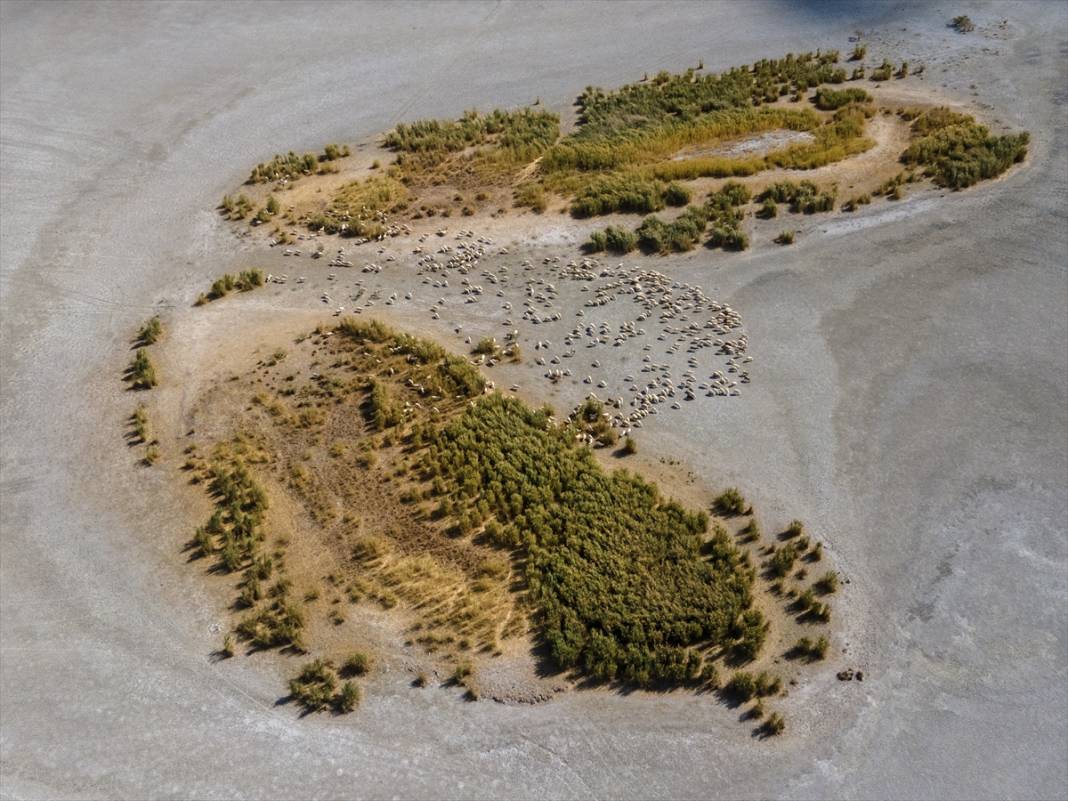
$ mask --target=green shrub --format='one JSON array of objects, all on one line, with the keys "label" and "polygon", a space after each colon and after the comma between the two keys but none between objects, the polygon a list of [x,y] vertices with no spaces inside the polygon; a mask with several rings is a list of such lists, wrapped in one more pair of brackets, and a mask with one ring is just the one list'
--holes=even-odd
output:
[{"label": "green shrub", "polygon": [[912,123],[913,141],[902,155],[902,163],[923,165],[937,185],[954,189],[966,188],[980,181],[998,176],[1026,156],[1029,139],[1029,133],[998,136],[991,135],[987,128],[968,118],[943,109],[936,109],[923,115]]},{"label": "green shrub", "polygon": [[791,230],[782,230],[779,235],[775,237],[774,242],[780,245],[792,245],[795,240],[795,231]]},{"label": "green shrub", "polygon": [[321,711],[329,707],[333,700],[334,691],[337,687],[337,680],[332,670],[320,658],[306,664],[296,678],[290,680],[289,685],[290,694],[302,707],[311,712]]},{"label": "green shrub", "polygon": [[664,192],[664,202],[669,206],[681,207],[690,203],[692,195],[689,189],[677,183],[673,182],[668,184]]},{"label": "green shrub", "polygon": [[821,594],[832,594],[836,592],[838,588],[838,577],[836,573],[832,571],[825,572],[815,583],[814,586]]},{"label": "green shrub", "polygon": [[948,23],[948,27],[951,27],[959,33],[969,33],[975,30],[974,24],[967,15],[960,15],[955,17]]},{"label": "green shrub", "polygon": [[359,687],[350,681],[345,681],[342,685],[337,695],[333,700],[334,708],[340,713],[349,713],[355,710],[361,700],[361,693]]},{"label": "green shrub", "polygon": [[349,676],[362,676],[369,672],[371,665],[371,659],[365,652],[357,651],[349,655],[346,659],[342,667],[342,675]]},{"label": "green shrub", "polygon": [[893,65],[888,61],[884,61],[881,66],[873,70],[871,74],[871,80],[876,82],[889,81],[893,74]]},{"label": "green shrub", "polygon": [[768,562],[768,567],[771,575],[777,578],[783,578],[788,575],[798,555],[797,550],[793,544],[788,544],[781,547],[776,548]]},{"label": "green shrub", "polygon": [[849,58],[850,61],[858,61],[863,60],[866,54],[867,50],[866,46],[858,44],[854,48]]},{"label": "green shrub", "polygon": [[742,702],[752,699],[757,693],[756,683],[752,675],[743,671],[738,671],[733,673],[729,681],[724,687],[724,692]]},{"label": "green shrub", "polygon": [[144,346],[154,344],[158,339],[162,332],[161,320],[158,316],[154,316],[143,324],[139,330],[136,337],[137,344]]},{"label": "green shrub", "polygon": [[613,213],[648,213],[664,209],[666,186],[663,182],[630,175],[620,175],[601,178],[590,183],[577,194],[571,204],[570,210],[573,217],[582,218]]},{"label": "green shrub", "polygon": [[633,438],[628,436],[624,439],[623,452],[626,455],[632,455],[637,452],[637,443]]},{"label": "green shrub", "polygon": [[759,610],[755,609],[747,609],[736,622],[731,634],[737,639],[731,648],[732,656],[739,661],[751,661],[757,657],[763,645],[769,625]]},{"label": "green shrub", "polygon": [[852,103],[865,103],[870,101],[871,97],[865,90],[858,88],[850,88],[838,90],[826,88],[820,88],[813,97],[813,102],[819,109],[827,111],[836,110]]},{"label": "green shrub", "polygon": [[761,728],[761,732],[766,736],[776,736],[781,734],[785,729],[785,721],[781,714],[777,713],[773,713],[767,717]]},{"label": "green shrub", "polygon": [[749,576],[729,540],[719,544],[712,559],[701,558],[701,545],[708,518],[661,499],[654,487],[624,471],[608,474],[599,469],[590,449],[576,445],[573,427],[598,414],[596,407],[580,411],[564,428],[551,425],[546,410],[535,411],[499,395],[486,395],[444,428],[429,446],[428,462],[457,490],[455,501],[466,505],[485,500],[490,513],[500,524],[500,536],[516,537],[524,550],[525,578],[550,655],[561,668],[575,668],[595,678],[643,685],[655,681],[686,681],[699,671],[701,659],[691,648],[701,642],[726,643],[731,626],[749,604]]},{"label": "green shrub", "polygon": [[138,348],[132,361],[127,370],[127,379],[133,389],[143,390],[153,388],[157,383],[155,370],[147,351],[143,348]]},{"label": "green shrub", "polygon": [[715,507],[718,512],[725,515],[740,515],[745,514],[748,506],[744,498],[737,488],[731,487],[726,490],[715,499]]}]

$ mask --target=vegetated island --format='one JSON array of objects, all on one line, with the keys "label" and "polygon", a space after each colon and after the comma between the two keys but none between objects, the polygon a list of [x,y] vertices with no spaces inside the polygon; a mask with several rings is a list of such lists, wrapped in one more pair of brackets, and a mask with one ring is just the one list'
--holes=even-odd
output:
[{"label": "vegetated island", "polygon": [[[378,147],[327,145],[322,154],[281,154],[253,169],[243,190],[224,198],[219,210],[230,219],[265,227],[273,243],[287,243],[309,232],[368,240],[402,233],[420,221],[458,216],[504,216],[512,209],[566,213],[577,220],[612,214],[646,215],[636,227],[615,225],[593,233],[585,247],[591,251],[665,253],[689,250],[701,244],[737,251],[749,247],[746,216],[775,217],[781,203],[792,213],[853,211],[880,195],[899,201],[909,185],[926,183],[956,190],[1000,175],[1027,155],[1028,133],[994,135],[971,115],[932,104],[921,91],[897,97],[892,90],[873,90],[923,72],[922,65],[866,62],[867,48],[857,45],[844,66],[838,51],[792,54],[709,75],[701,67],[678,74],[663,72],[611,91],[588,86],[575,101],[575,117],[563,135],[559,115],[539,106],[481,114],[472,110],[455,120],[427,120],[399,125],[383,137]],[[888,142],[877,160],[850,167],[857,157],[878,146],[880,136]],[[781,177],[801,171],[828,177],[829,183]],[[849,197],[840,196],[839,183],[856,187]],[[721,178],[742,182],[723,186]]]},{"label": "vegetated island", "polygon": [[[463,687],[470,700],[483,695],[482,669],[516,643],[543,648],[542,667],[579,680],[643,687],[685,686],[718,693],[731,702],[757,701],[747,713],[765,735],[779,732],[785,723],[758,699],[784,691],[782,672],[770,668],[775,654],[801,663],[825,658],[829,648],[830,595],[839,587],[836,572],[820,568],[823,547],[796,521],[775,536],[764,535],[754,512],[735,489],[722,493],[712,510],[687,510],[634,472],[606,469],[585,442],[605,434],[604,408],[592,398],[568,421],[490,390],[480,371],[465,358],[371,320],[346,318],[333,328],[321,328],[210,390],[195,410],[196,429],[226,436],[188,435],[180,470],[208,493],[214,507],[187,544],[191,558],[233,578],[235,625],[219,653],[232,656],[240,642],[252,650],[278,648],[312,656],[294,680],[291,695],[309,710],[353,708],[361,692],[347,664],[353,660],[372,670],[374,654],[333,634],[347,618],[371,607],[395,611],[410,638],[437,666],[416,675],[415,684],[429,683],[431,675]],[[276,508],[293,523],[290,532],[271,516]]]}]

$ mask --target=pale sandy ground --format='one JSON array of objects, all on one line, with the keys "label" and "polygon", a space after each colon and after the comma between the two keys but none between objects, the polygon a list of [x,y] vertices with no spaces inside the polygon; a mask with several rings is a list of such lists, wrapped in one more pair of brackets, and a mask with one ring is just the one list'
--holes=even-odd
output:
[{"label": "pale sandy ground", "polygon": [[[844,6],[702,5],[153,6],[5,5],[0,18],[3,309],[0,636],[0,797],[459,797],[1065,797],[1068,793],[1068,551],[1068,337],[1066,104],[1068,12],[1062,3]],[[175,523],[185,512],[159,472],[135,476],[119,432],[132,401],[116,389],[131,329],[154,309],[184,305],[209,278],[247,255],[209,209],[255,162],[277,150],[366,137],[405,117],[452,114],[468,106],[544,101],[562,107],[586,83],[614,84],[703,59],[710,69],[815,46],[838,47],[858,27],[873,33],[871,49],[928,62],[928,85],[991,106],[991,115],[1034,134],[1031,164],[995,185],[941,199],[929,194],[854,217],[821,217],[790,251],[767,247],[728,257],[702,251],[655,265],[716,294],[741,310],[760,372],[740,403],[700,405],[700,414],[659,416],[643,437],[677,453],[709,482],[745,486],[769,515],[801,516],[820,532],[851,582],[842,636],[869,679],[845,684],[820,670],[782,705],[792,726],[783,740],[758,743],[730,710],[691,695],[572,693],[533,708],[459,703],[454,695],[376,678],[357,716],[298,720],[289,707],[274,707],[281,680],[265,660],[208,661],[223,617],[197,571],[175,569]],[[954,13],[970,13],[980,30],[964,38],[943,28]]]}]

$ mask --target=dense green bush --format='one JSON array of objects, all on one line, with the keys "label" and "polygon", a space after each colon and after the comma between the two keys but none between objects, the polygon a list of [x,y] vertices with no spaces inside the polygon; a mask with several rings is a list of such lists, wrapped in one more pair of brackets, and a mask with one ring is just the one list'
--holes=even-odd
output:
[{"label": "dense green bush", "polygon": [[660,181],[642,178],[634,175],[615,175],[602,178],[587,185],[577,194],[570,206],[572,216],[582,218],[620,212],[625,213],[650,213],[664,208],[667,185]]},{"label": "dense green bush", "polygon": [[852,103],[862,103],[870,101],[871,97],[865,90],[858,88],[849,88],[838,90],[826,88],[820,88],[814,96],[813,102],[820,110],[836,110]]},{"label": "dense green bush", "polygon": [[901,162],[926,166],[927,172],[939,186],[960,189],[999,175],[1026,156],[1029,139],[1029,133],[995,136],[971,118],[943,109],[935,109],[919,117],[912,123],[913,141],[902,155]]},{"label": "dense green bush", "polygon": [[497,521],[503,542],[517,542],[526,553],[526,579],[551,656],[563,668],[575,667],[596,678],[646,684],[655,680],[684,681],[697,673],[701,660],[692,647],[703,642],[726,642],[739,615],[748,607],[751,577],[724,533],[707,559],[700,554],[707,517],[661,499],[655,487],[623,471],[603,473],[587,448],[577,446],[567,428],[553,427],[545,411],[531,411],[517,401],[491,394],[473,405],[435,437],[425,462],[448,481],[454,497],[468,504],[483,500]]},{"label": "dense green bush", "polygon": [[317,659],[306,664],[296,678],[290,680],[289,687],[291,696],[308,711],[322,711],[332,704],[334,692],[337,687],[337,680],[332,669],[321,660]]},{"label": "dense green bush", "polygon": [[737,488],[731,487],[720,494],[715,500],[715,507],[718,512],[725,515],[738,515],[745,514],[748,507],[747,502]]},{"label": "dense green bush", "polygon": [[584,248],[589,252],[609,252],[621,254],[628,253],[636,249],[639,241],[638,235],[621,227],[609,226],[602,231],[596,231],[592,233]]}]

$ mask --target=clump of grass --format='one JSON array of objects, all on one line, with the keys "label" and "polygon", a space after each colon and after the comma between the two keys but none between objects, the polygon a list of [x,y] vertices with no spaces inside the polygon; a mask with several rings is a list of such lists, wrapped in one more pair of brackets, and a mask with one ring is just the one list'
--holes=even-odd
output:
[{"label": "clump of grass", "polygon": [[350,681],[345,681],[333,701],[334,707],[338,713],[349,713],[355,710],[361,701],[361,692],[358,686]]},{"label": "clump of grass", "polygon": [[608,226],[602,231],[594,231],[584,248],[589,252],[608,252],[622,254],[631,252],[637,248],[639,241],[638,234],[616,226]]},{"label": "clump of grass", "polygon": [[737,660],[743,662],[751,661],[757,657],[763,645],[769,625],[760,611],[756,609],[747,609],[736,621],[731,633],[736,639],[731,648],[732,657]]},{"label": "clump of grass", "polygon": [[162,325],[159,316],[154,316],[144,323],[137,333],[135,343],[142,347],[154,344],[162,334]]},{"label": "clump of grass", "polygon": [[804,180],[796,184],[790,181],[778,182],[769,187],[757,197],[764,202],[769,199],[781,203],[789,203],[791,212],[809,214],[830,211],[834,208],[836,195],[834,190],[822,190],[812,182]]},{"label": "clump of grass", "polygon": [[963,34],[969,33],[975,30],[975,26],[969,16],[965,15],[958,15],[951,20],[946,26],[953,28],[957,32]]},{"label": "clump of grass", "polygon": [[780,245],[792,245],[795,240],[795,230],[783,230],[775,237],[774,242]]},{"label": "clump of grass", "polygon": [[798,555],[796,547],[792,544],[787,544],[781,547],[776,548],[767,563],[768,569],[771,575],[776,578],[783,578],[788,575]]},{"label": "clump of grass", "polygon": [[291,697],[309,712],[316,712],[324,710],[330,706],[337,686],[337,680],[332,669],[322,659],[317,659],[304,665],[299,674],[288,683]]},{"label": "clump of grass", "polygon": [[858,88],[849,88],[838,90],[827,88],[819,88],[813,98],[813,102],[819,109],[827,111],[836,110],[853,103],[868,103],[872,98],[865,90]]},{"label": "clump of grass", "polygon": [[726,694],[733,697],[742,702],[748,701],[755,697],[764,697],[776,694],[781,690],[781,679],[772,676],[765,670],[756,675],[743,671],[735,671],[723,689]]},{"label": "clump of grass", "polygon": [[549,202],[548,196],[543,186],[537,183],[528,183],[518,188],[514,195],[514,204],[518,207],[527,207],[538,213],[542,213],[547,210]]},{"label": "clump of grass", "polygon": [[318,163],[318,159],[314,153],[306,153],[300,156],[291,151],[284,155],[276,154],[270,162],[258,164],[252,171],[246,183],[250,184],[271,182],[285,179],[289,181],[297,180],[303,175],[309,175],[315,173]]},{"label": "clump of grass", "polygon": [[501,349],[495,338],[491,336],[487,336],[479,339],[472,351],[476,355],[492,356],[497,354]]},{"label": "clump of grass", "polygon": [[809,661],[816,661],[823,660],[826,656],[829,649],[829,641],[826,636],[821,635],[814,640],[807,637],[800,637],[788,654],[788,656],[796,658],[803,658]]},{"label": "clump of grass", "polygon": [[761,727],[761,731],[764,736],[779,736],[785,729],[785,723],[784,719],[780,713],[772,712],[766,719]]},{"label": "clump of grass", "polygon": [[852,51],[848,60],[851,61],[858,61],[863,60],[866,54],[867,50],[866,46],[859,44],[857,44]]},{"label": "clump of grass", "polygon": [[232,658],[235,653],[235,646],[232,634],[228,633],[224,636],[222,648],[220,650],[221,655],[225,658]]},{"label": "clump of grass", "polygon": [[625,438],[622,450],[625,455],[634,455],[637,451],[637,442],[631,437],[629,436]]},{"label": "clump of grass", "polygon": [[893,75],[893,66],[891,62],[883,60],[885,61],[877,68],[872,71],[870,79],[875,82],[881,82],[890,80]]},{"label": "clump of grass", "polygon": [[154,444],[150,444],[146,449],[143,459],[143,463],[147,466],[153,465],[160,459],[161,453],[159,447]]},{"label": "clump of grass", "polygon": [[794,518],[788,525],[783,534],[784,537],[790,539],[798,537],[804,533],[804,525],[802,521]]},{"label": "clump of grass", "polygon": [[369,672],[371,665],[371,659],[365,652],[357,651],[348,656],[342,666],[342,675],[349,676],[362,676]]},{"label": "clump of grass", "polygon": [[737,488],[731,487],[726,490],[715,499],[715,507],[718,512],[725,515],[741,515],[746,513],[748,505],[741,493]]},{"label": "clump of grass", "polygon": [[155,369],[145,348],[139,348],[127,370],[126,377],[132,388],[140,390],[152,389],[157,383]]},{"label": "clump of grass", "polygon": [[821,576],[814,584],[815,589],[824,595],[836,593],[839,583],[837,574],[832,571],[828,571]]}]

